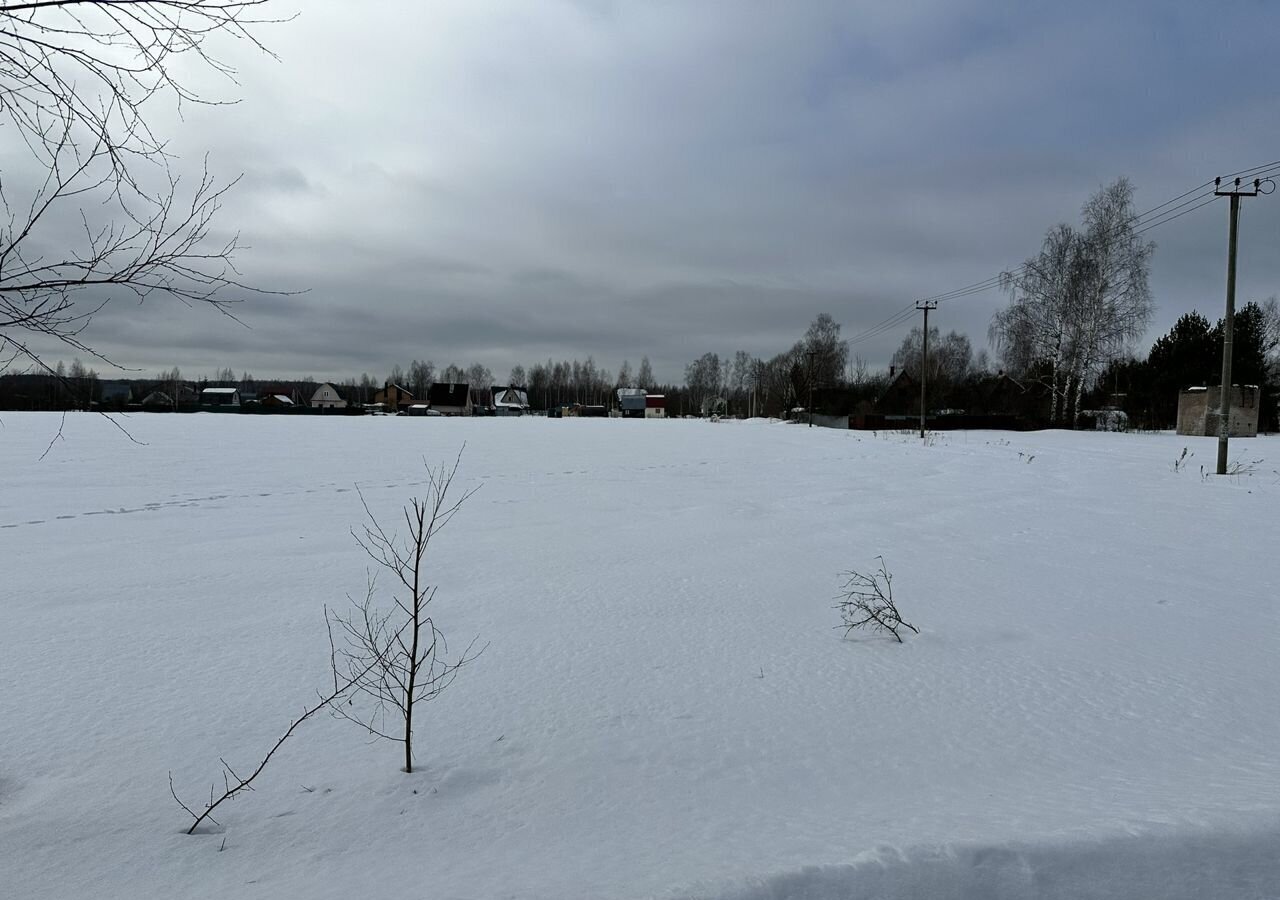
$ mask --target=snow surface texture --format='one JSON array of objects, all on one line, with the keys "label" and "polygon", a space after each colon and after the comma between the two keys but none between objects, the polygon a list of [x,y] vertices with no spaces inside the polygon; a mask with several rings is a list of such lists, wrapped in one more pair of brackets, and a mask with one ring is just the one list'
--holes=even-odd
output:
[{"label": "snow surface texture", "polygon": [[[140,446],[98,416],[73,415],[43,462],[57,416],[5,413],[0,434],[0,896],[7,898],[714,898],[718,899],[1280,897],[1280,569],[1273,546],[1280,515],[1280,440],[1233,441],[1233,458],[1266,460],[1248,477],[1201,479],[1215,442],[1169,435],[955,433],[932,440],[757,423],[609,420],[133,416],[122,420]],[[482,486],[431,549],[438,621],[455,642],[478,635],[490,648],[419,720],[417,773],[400,773],[399,749],[323,715],[301,727],[249,793],[222,808],[219,827],[189,838],[167,783],[198,804],[225,758],[235,768],[252,766],[329,677],[322,609],[364,592],[367,561],[348,533],[364,516],[354,485],[387,522],[424,483],[423,461],[448,462],[466,442],[458,484]],[[902,612],[923,634],[842,639],[833,605],[842,570],[871,567],[885,555]],[[1185,445],[1195,454],[1182,472],[1172,466]]]}]

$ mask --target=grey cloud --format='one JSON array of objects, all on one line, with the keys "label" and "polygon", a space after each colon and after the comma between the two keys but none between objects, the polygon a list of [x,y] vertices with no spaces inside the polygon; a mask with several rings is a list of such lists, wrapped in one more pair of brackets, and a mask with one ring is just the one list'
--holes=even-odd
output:
[{"label": "grey cloud", "polygon": [[[1280,18],[1267,8],[1151,3],[1124,9],[1092,1],[1056,9],[1026,4],[712,3],[380,4],[382,15],[352,16],[350,3],[314,0],[297,20],[264,34],[281,59],[238,57],[243,103],[195,111],[172,125],[175,150],[193,164],[208,150],[217,172],[247,176],[227,203],[221,228],[243,232],[245,277],[256,285],[308,292],[296,297],[251,297],[237,310],[253,331],[216,324],[180,308],[146,314],[140,329],[127,306],[112,306],[88,336],[134,366],[169,366],[185,355],[263,374],[374,375],[416,357],[508,367],[547,358],[594,357],[607,367],[648,354],[662,378],[678,379],[686,362],[705,351],[771,354],[789,347],[817,312],[830,311],[853,337],[919,297],[984,279],[1032,254],[1049,225],[1074,218],[1091,190],[1121,174],[1135,182],[1140,208],[1157,204],[1216,173],[1277,158],[1273,123],[1280,112],[1264,38]],[[1151,233],[1160,244],[1152,272],[1159,308],[1153,334],[1193,305],[1215,316],[1222,292],[1225,212],[1214,206]],[[1280,203],[1259,201],[1246,207],[1241,294],[1269,295],[1280,280],[1274,248]],[[937,321],[984,343],[987,323],[1004,298],[992,292],[944,304]],[[906,327],[855,347],[873,363],[886,363]],[[1219,28],[1235,10],[1256,23],[1244,33]]]}]

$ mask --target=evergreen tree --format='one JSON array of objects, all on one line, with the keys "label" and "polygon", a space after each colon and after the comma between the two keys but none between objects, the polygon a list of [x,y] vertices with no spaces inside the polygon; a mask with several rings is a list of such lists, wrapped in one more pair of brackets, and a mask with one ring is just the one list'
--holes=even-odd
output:
[{"label": "evergreen tree", "polygon": [[1155,426],[1163,428],[1173,427],[1176,421],[1179,392],[1191,386],[1216,384],[1220,380],[1221,336],[1220,328],[1214,330],[1206,318],[1194,310],[1180,317],[1169,333],[1156,340],[1147,358],[1147,382],[1145,386],[1150,393],[1149,403]]}]

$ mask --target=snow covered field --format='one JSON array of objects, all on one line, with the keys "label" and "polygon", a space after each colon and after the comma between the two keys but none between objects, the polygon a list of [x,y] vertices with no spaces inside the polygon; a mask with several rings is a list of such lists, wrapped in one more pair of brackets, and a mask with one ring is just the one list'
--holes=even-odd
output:
[{"label": "snow covered field", "polygon": [[[98,416],[73,415],[43,462],[57,416],[4,413],[0,445],[0,898],[716,898],[722,900],[876,897],[1280,897],[1280,561],[1280,439],[1233,441],[1233,458],[1262,461],[1248,477],[1202,480],[1215,441],[1163,435],[955,433],[924,446],[914,438],[757,423],[135,415],[123,421],[140,446]],[[219,755],[236,767],[254,764],[329,676],[322,608],[364,591],[366,560],[348,532],[364,517],[354,486],[388,520],[423,483],[423,462],[449,461],[466,441],[459,483],[482,487],[432,547],[439,621],[453,640],[487,640],[489,648],[421,718],[417,773],[399,772],[398,748],[325,716],[304,725],[248,794],[223,808],[222,828],[189,838],[167,780],[195,802],[217,776]],[[832,599],[847,568],[869,569],[884,554],[904,616],[923,630],[901,646],[871,635],[842,640]],[[1195,454],[1181,473],[1172,464],[1185,445]]]}]

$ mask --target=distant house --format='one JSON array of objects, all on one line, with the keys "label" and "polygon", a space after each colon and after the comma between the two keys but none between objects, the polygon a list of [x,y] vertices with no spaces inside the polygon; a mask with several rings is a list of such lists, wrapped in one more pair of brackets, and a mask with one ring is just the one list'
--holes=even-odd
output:
[{"label": "distant house", "polygon": [[132,387],[130,383],[125,381],[100,381],[98,387],[98,404],[103,407],[122,409],[133,401]]},{"label": "distant house", "polygon": [[464,383],[441,383],[432,384],[428,393],[428,402],[430,407],[443,415],[450,416],[471,415],[471,407],[469,386]]},{"label": "distant house", "polygon": [[261,393],[259,396],[259,402],[263,408],[282,409],[293,409],[295,405],[292,399],[284,393]]},{"label": "distant house", "polygon": [[1034,413],[1038,392],[1029,391],[1027,387],[1017,380],[1002,371],[995,376],[986,378],[979,384],[970,407],[971,412],[990,415],[1030,415]]},{"label": "distant house", "polygon": [[202,390],[200,394],[199,404],[201,408],[240,407],[240,398],[239,389],[234,387],[209,387]]},{"label": "distant house", "polygon": [[198,405],[199,397],[197,389],[193,384],[181,381],[168,383],[164,388],[165,392],[170,394],[177,403],[178,408],[193,408]]},{"label": "distant house", "polygon": [[258,387],[258,399],[265,406],[278,406],[286,408],[299,406],[303,404],[301,393],[296,387],[278,384],[269,384]]},{"label": "distant house", "polygon": [[332,383],[324,383],[319,385],[310,400],[311,408],[330,409],[345,409],[349,403]]},{"label": "distant house", "polygon": [[662,418],[666,417],[666,399],[665,395],[657,394],[647,394],[645,398],[645,418]]},{"label": "distant house", "polygon": [[141,402],[142,408],[150,410],[160,410],[189,409],[198,405],[199,397],[195,388],[187,382],[170,382],[160,382],[156,388],[145,395]]},{"label": "distant house", "polygon": [[875,403],[875,412],[890,416],[914,415],[919,416],[921,408],[921,388],[920,381],[903,369],[894,376],[885,390]]},{"label": "distant house", "polygon": [[382,389],[374,394],[374,403],[383,405],[386,409],[399,411],[404,410],[415,403],[414,394],[402,386],[388,381]]},{"label": "distant house", "polygon": [[640,388],[618,388],[616,392],[621,412],[622,418],[642,418],[646,417],[647,401],[647,395],[645,390]]},{"label": "distant house", "polygon": [[524,415],[530,408],[527,394],[525,390],[516,388],[515,386],[494,390],[493,403],[495,414],[503,416]]},{"label": "distant house", "polygon": [[176,405],[172,397],[167,393],[161,390],[157,390],[149,393],[144,397],[141,403],[144,409],[163,409],[172,410]]}]

